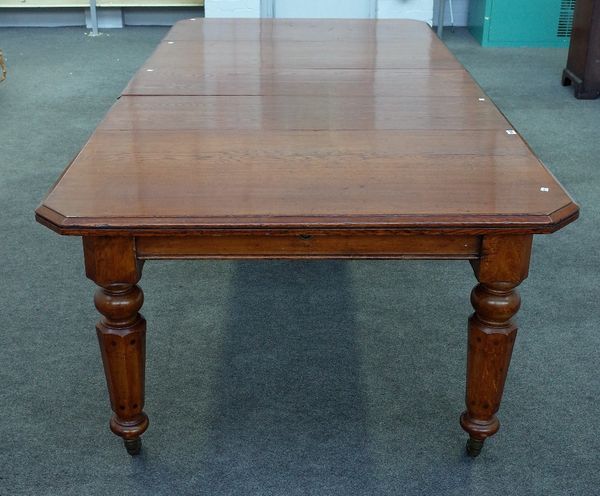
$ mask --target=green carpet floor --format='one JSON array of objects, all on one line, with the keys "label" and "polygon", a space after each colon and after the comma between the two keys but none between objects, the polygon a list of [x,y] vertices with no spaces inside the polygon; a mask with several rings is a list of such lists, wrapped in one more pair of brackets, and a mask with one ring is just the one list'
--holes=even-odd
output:
[{"label": "green carpet floor", "polygon": [[567,51],[560,49],[481,49],[463,29],[447,36],[448,45],[582,206],[581,220],[554,235],[536,238],[531,276],[522,286],[521,324],[500,416],[502,428],[475,461],[463,456],[465,436],[457,421],[463,406],[467,315],[471,312],[468,295],[475,281],[467,262],[154,262],[146,264],[142,286],[147,297],[143,311],[149,323],[146,409],[151,419],[141,456],[131,459],[107,427],[110,413],[94,329],[93,284],[84,277],[80,240],[56,235],[34,221],[34,208],[101,119],[134,72],[166,32],[164,28],[125,28],[94,39],[85,36],[83,29],[0,29],[0,45],[9,60],[9,79],[0,89],[0,495],[480,495],[600,495],[600,325],[598,288],[600,279],[600,101],[578,101],[559,82]]}]

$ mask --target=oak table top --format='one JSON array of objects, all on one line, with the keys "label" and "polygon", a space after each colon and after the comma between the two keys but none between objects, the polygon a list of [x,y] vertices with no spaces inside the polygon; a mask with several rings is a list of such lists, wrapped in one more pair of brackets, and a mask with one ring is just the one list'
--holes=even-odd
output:
[{"label": "oak table top", "polygon": [[513,128],[426,24],[410,21],[347,21],[200,20],[178,22],[135,76],[91,138],[37,211],[40,218],[63,234],[126,229],[141,234],[168,227],[198,230],[215,227],[238,228],[291,227],[312,228],[340,226],[402,228],[495,227],[548,233],[574,216],[578,208],[517,134],[506,134]]},{"label": "oak table top", "polygon": [[149,420],[143,411],[146,322],[139,312],[144,298],[138,284],[144,260],[188,258],[411,258],[470,260],[478,282],[470,297],[475,311],[469,320],[466,407],[460,422],[469,435],[468,454],[477,456],[485,440],[499,430],[498,411],[517,329],[513,317],[521,304],[516,288],[527,276],[533,235],[553,232],[577,218],[578,207],[458,61],[423,22],[392,20],[190,20],[175,25],[127,86],[99,126],[35,212],[38,221],[61,234],[82,236],[87,276],[99,286],[94,301],[103,318],[96,325],[113,412],[110,429],[123,438],[130,454],[137,454]]}]

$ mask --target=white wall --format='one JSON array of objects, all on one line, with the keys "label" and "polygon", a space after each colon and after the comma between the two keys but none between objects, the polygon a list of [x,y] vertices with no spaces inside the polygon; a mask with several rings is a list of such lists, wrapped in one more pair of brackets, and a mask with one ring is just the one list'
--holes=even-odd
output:
[{"label": "white wall", "polygon": [[236,17],[251,18],[255,18],[260,17],[261,7],[261,0],[205,0],[204,10],[205,14],[205,17],[220,18]]},{"label": "white wall", "polygon": [[433,6],[434,0],[378,0],[377,10],[378,12],[378,18],[405,18],[425,21],[431,24],[433,13]]},{"label": "white wall", "polygon": [[[374,0],[348,0],[344,2],[337,0],[262,0],[263,8],[263,15],[268,10],[267,6],[270,1],[274,2],[275,17],[370,17]],[[433,15],[433,6],[434,0],[377,0],[377,18],[407,18],[421,20],[431,23]],[[205,17],[259,17],[261,12],[261,0],[205,0]]]},{"label": "white wall", "polygon": [[[452,0],[455,21],[454,24],[456,26],[468,26],[468,16],[469,0]],[[450,12],[448,0],[444,0],[446,1],[445,18],[444,25],[450,25]],[[434,8],[433,21],[437,26],[438,19],[438,15],[439,1],[435,0],[434,4]]]},{"label": "white wall", "polygon": [[277,18],[365,18],[372,17],[370,0],[345,0],[343,3],[338,0],[274,0],[274,13]]}]

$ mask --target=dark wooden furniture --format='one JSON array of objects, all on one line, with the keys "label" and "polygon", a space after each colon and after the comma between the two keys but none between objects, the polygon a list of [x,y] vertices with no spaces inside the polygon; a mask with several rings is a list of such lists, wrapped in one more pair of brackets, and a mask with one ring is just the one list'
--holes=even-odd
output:
[{"label": "dark wooden furniture", "polygon": [[37,220],[60,234],[82,236],[87,276],[99,286],[94,302],[102,316],[97,329],[113,412],[110,428],[124,439],[129,453],[136,454],[149,421],[144,411],[144,367],[146,322],[139,312],[144,299],[138,285],[145,260],[227,258],[457,259],[471,261],[478,283],[470,296],[475,311],[469,320],[466,407],[460,422],[469,435],[468,450],[473,457],[500,426],[496,418],[517,330],[513,318],[521,303],[516,288],[527,277],[533,235],[554,232],[578,217],[577,206],[426,24],[411,21],[271,20],[190,20],[178,23],[134,77],[118,101],[36,211]]},{"label": "dark wooden furniture", "polygon": [[563,73],[562,82],[563,86],[573,85],[575,97],[579,99],[594,99],[600,97],[600,0],[577,0],[574,13],[574,20],[567,65]]}]

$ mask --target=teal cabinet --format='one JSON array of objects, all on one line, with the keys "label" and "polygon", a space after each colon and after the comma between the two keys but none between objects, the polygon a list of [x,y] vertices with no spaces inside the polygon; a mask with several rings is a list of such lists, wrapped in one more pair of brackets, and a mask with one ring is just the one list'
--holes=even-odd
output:
[{"label": "teal cabinet", "polygon": [[471,0],[469,12],[469,28],[473,36],[484,46],[513,46],[554,47],[569,46],[575,0]]}]

